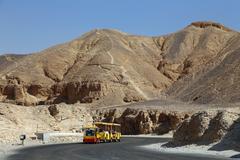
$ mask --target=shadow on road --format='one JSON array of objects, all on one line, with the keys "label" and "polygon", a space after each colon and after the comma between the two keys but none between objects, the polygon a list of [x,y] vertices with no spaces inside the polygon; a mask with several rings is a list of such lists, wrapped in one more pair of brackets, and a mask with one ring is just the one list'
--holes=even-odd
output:
[{"label": "shadow on road", "polygon": [[74,147],[76,147],[80,145],[85,145],[81,142],[77,143],[73,143],[59,144],[52,144],[44,145],[32,146],[26,147],[19,149],[18,148],[15,152],[15,154],[11,155],[6,158],[6,160],[21,160],[25,158],[23,157],[30,157],[30,155],[35,155],[37,151],[38,153],[39,151],[39,155],[44,154],[48,154],[44,152],[44,151],[49,149],[62,147],[65,148],[69,146]]}]

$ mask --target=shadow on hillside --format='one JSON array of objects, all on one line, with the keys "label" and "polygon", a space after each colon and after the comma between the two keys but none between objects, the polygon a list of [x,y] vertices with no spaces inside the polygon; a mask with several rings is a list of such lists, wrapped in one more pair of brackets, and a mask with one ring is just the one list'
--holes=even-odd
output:
[{"label": "shadow on hillside", "polygon": [[76,146],[74,147],[79,147],[79,144],[84,144],[80,142],[81,143],[76,143],[56,144],[42,145],[36,146],[32,146],[21,148],[16,150],[15,153],[6,157],[6,160],[29,160],[33,159],[33,156],[37,153],[39,152],[43,154],[44,155],[38,154],[44,157],[45,152],[49,147],[49,150],[53,148],[56,148],[60,146],[62,147],[66,147],[70,146],[72,147]]}]

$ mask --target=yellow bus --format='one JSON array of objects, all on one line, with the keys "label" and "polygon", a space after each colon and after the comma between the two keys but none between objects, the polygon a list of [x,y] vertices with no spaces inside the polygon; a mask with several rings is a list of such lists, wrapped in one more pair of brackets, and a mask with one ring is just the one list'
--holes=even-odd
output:
[{"label": "yellow bus", "polygon": [[109,142],[120,142],[121,136],[121,125],[116,123],[97,122],[96,122],[91,126],[84,127],[84,131],[83,142],[86,143],[92,143]]}]

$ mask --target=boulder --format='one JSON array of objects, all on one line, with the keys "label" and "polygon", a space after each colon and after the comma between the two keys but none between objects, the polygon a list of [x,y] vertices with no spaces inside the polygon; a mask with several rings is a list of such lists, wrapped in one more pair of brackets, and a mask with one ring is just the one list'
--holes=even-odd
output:
[{"label": "boulder", "polygon": [[182,145],[195,143],[204,144],[209,144],[221,140],[224,136],[229,130],[234,123],[234,121],[238,119],[238,114],[236,113],[225,111],[202,111],[197,113],[196,113],[182,122],[176,130],[173,136],[173,143],[177,144],[178,145]]}]

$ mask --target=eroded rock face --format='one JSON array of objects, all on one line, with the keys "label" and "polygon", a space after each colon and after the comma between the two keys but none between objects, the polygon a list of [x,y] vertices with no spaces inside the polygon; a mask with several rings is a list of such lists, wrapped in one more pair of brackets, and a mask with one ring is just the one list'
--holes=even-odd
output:
[{"label": "eroded rock face", "polygon": [[66,88],[68,100],[68,103],[75,103],[79,100],[84,103],[91,103],[93,100],[98,99],[101,97],[102,90],[102,83],[100,82],[83,82],[81,83],[68,83]]},{"label": "eroded rock face", "polygon": [[71,82],[64,84],[58,84],[53,87],[52,88],[54,95],[58,95],[58,96],[47,102],[50,103],[55,103],[66,102],[70,104],[77,103],[75,102],[87,103],[91,103],[95,100],[97,100],[101,98],[106,93],[105,90],[105,84],[99,81],[85,81],[81,82]]},{"label": "eroded rock face", "polygon": [[132,109],[128,108],[123,110],[121,109],[99,110],[97,110],[94,117],[95,121],[115,122],[121,124],[121,129],[123,134],[135,135],[136,134],[149,134],[153,133],[158,134],[164,134],[176,129],[176,128],[185,118],[189,116],[188,113],[175,112],[171,112],[156,110]]},{"label": "eroded rock face", "polygon": [[3,101],[6,102],[15,103],[19,105],[24,105],[28,106],[32,105],[36,105],[38,103],[37,98],[27,93],[25,86],[20,84],[12,84],[7,86],[2,86],[1,92],[0,96],[1,96]]},{"label": "eroded rock face", "polygon": [[234,123],[239,117],[238,113],[234,113],[226,111],[203,111],[193,115],[181,123],[174,134],[173,138],[173,142],[176,144],[183,144],[200,143],[207,144],[211,143],[216,142],[222,139],[225,134],[229,131],[231,127]]}]

